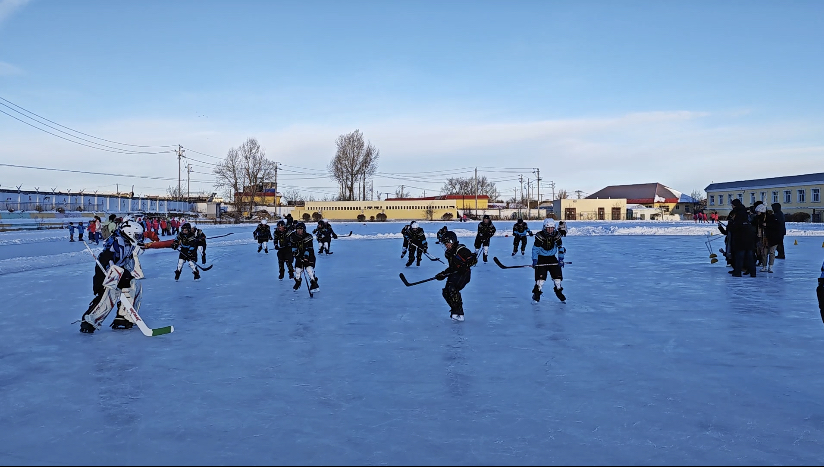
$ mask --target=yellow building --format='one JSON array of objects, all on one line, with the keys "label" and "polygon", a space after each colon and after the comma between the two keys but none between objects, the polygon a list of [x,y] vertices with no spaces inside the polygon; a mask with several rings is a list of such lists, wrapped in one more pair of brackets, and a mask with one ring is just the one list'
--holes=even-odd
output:
[{"label": "yellow building", "polygon": [[621,220],[626,219],[627,209],[627,199],[623,198],[615,199],[586,199],[561,199],[553,201],[553,209],[556,219],[561,220]]},{"label": "yellow building", "polygon": [[807,213],[813,222],[822,222],[821,214],[824,209],[821,194],[824,189],[824,173],[811,174],[717,183],[712,183],[706,187],[707,199],[707,210],[716,212],[721,216],[727,216],[731,210],[732,199],[738,199],[746,206],[751,206],[757,201],[761,201],[770,206],[775,203],[779,203],[785,215],[793,215],[799,213]]},{"label": "yellow building", "polygon": [[[474,210],[475,197],[467,197],[465,201],[459,196],[441,196],[439,197],[391,199],[380,201],[307,201],[304,206],[295,208],[292,212],[293,219],[305,221],[316,220],[321,218],[342,221],[371,220],[447,220],[457,218],[459,212],[463,214],[463,206],[467,206],[466,211]],[[488,205],[488,197],[478,196],[478,210],[486,209]]]}]

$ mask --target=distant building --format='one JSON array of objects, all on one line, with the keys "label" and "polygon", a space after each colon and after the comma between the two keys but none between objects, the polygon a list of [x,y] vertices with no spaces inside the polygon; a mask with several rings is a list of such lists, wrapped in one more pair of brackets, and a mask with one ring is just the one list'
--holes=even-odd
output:
[{"label": "distant building", "polygon": [[[474,213],[476,200],[474,196],[445,195],[441,196],[414,198],[389,198],[385,200],[359,201],[307,201],[304,206],[297,207],[292,211],[292,215],[295,219],[308,220],[316,220],[320,218],[335,220],[407,220],[411,219],[424,220],[443,220],[456,219],[458,215]],[[477,196],[477,210],[482,211],[488,208],[488,196]]]},{"label": "distant building", "polygon": [[[696,208],[700,208],[700,201],[657,182],[653,183],[609,186],[598,191],[585,198],[588,199],[625,199],[624,206],[631,205],[638,205],[656,210],[660,215],[656,216],[649,211],[645,210],[645,219],[650,214],[652,219],[677,216],[680,220],[681,216],[692,215]],[[639,218],[633,215],[629,218]],[[642,211],[637,207],[635,211]]]},{"label": "distant building", "polygon": [[745,206],[750,206],[759,200],[770,206],[774,203],[780,203],[785,214],[805,213],[809,214],[813,222],[822,222],[822,202],[821,193],[824,188],[824,172],[803,175],[787,176],[727,182],[713,183],[706,187],[707,199],[707,210],[718,212],[720,216],[725,216],[731,211],[731,203],[733,199],[739,199]]}]

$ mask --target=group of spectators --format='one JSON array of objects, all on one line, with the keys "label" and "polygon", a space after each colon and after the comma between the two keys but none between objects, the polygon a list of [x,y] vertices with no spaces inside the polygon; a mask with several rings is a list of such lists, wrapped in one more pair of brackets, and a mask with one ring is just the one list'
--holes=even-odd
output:
[{"label": "group of spectators", "polygon": [[698,211],[693,214],[693,219],[695,223],[717,223],[719,219],[717,212],[712,212],[708,215],[703,211]]},{"label": "group of spectators", "polygon": [[[118,220],[116,214],[110,214],[107,221],[102,221],[100,217],[95,215],[93,219],[88,221],[69,222],[67,227],[70,234],[70,242],[75,242],[75,232],[78,232],[78,241],[84,241],[84,232],[88,231],[88,241],[97,244],[102,240],[107,239],[117,226]],[[184,218],[172,218],[158,217],[146,218],[138,217],[137,221],[144,229],[144,235],[154,241],[158,240],[159,236],[168,236],[177,235],[182,224],[186,222]]]},{"label": "group of spectators", "polygon": [[735,278],[747,274],[756,278],[756,266],[761,266],[760,272],[773,273],[774,259],[784,259],[784,238],[786,234],[785,219],[779,203],[773,203],[770,210],[761,200],[756,202],[747,209],[739,199],[732,199],[733,208],[728,217],[728,222],[726,226],[719,222],[718,227],[722,234],[726,235],[726,249],[724,253],[728,264],[733,267],[731,273]]}]

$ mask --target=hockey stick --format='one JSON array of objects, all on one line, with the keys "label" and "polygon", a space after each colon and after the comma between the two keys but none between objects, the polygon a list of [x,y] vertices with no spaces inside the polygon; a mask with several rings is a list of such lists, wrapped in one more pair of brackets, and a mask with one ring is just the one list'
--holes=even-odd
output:
[{"label": "hockey stick", "polygon": [[307,288],[310,298],[313,298],[313,293],[310,288],[308,277],[308,273],[306,272],[306,268],[304,267],[302,271],[301,275],[306,281]]},{"label": "hockey stick", "polygon": [[433,277],[419,281],[413,282],[409,282],[405,277],[403,273],[399,273],[399,276],[403,283],[408,287],[438,279],[436,278],[438,277]]},{"label": "hockey stick", "polygon": [[431,256],[418,245],[410,241],[410,244],[414,246],[418,249],[422,251],[425,256],[432,261],[438,261],[442,263],[443,264],[445,264],[441,259],[436,257],[434,258]]},{"label": "hockey stick", "polygon": [[[126,305],[126,309],[141,331],[145,336],[150,337],[159,335],[172,333],[174,330],[173,326],[169,326],[158,328],[149,328],[141,318],[130,299],[125,296],[122,292],[120,295],[120,301]],[[84,244],[91,255],[94,259],[97,265],[102,271],[106,271],[91,249],[88,244],[84,240]]]},{"label": "hockey stick", "polygon": [[[509,266],[503,265],[497,257],[493,257],[493,261],[502,269],[523,268],[527,268],[544,267],[560,265],[560,262],[558,263],[542,264],[534,266],[530,264]],[[572,264],[572,262],[565,261],[563,264]]]},{"label": "hockey stick", "polygon": [[207,237],[207,239],[212,239],[224,237],[228,236],[233,234],[234,233],[230,233],[226,234],[217,236]]}]

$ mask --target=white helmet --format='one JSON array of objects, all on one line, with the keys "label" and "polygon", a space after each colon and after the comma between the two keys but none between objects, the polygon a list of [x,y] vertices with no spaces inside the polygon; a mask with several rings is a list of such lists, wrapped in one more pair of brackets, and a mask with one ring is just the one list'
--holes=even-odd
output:
[{"label": "white helmet", "polygon": [[419,228],[418,227],[418,223],[416,221],[412,221],[410,224],[410,228],[413,229]]},{"label": "white helmet", "polygon": [[266,225],[268,221],[267,222],[267,218],[266,220],[265,218],[261,220],[261,224]]},{"label": "white helmet", "polygon": [[133,246],[142,245],[144,240],[144,229],[139,223],[131,219],[131,217],[127,216],[121,222],[118,227],[121,233],[121,236],[131,243]]},{"label": "white helmet", "polygon": [[553,219],[548,218],[543,221],[543,229],[546,229],[550,227],[555,228],[556,228],[556,225],[554,219]]}]

